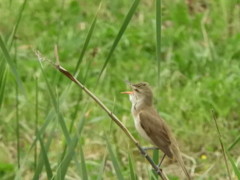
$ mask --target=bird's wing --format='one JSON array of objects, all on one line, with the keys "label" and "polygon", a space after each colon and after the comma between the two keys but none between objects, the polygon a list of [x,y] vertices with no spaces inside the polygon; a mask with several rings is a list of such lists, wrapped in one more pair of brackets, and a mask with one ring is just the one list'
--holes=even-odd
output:
[{"label": "bird's wing", "polygon": [[166,125],[157,113],[158,112],[152,111],[144,111],[144,110],[139,113],[139,117],[141,126],[145,131],[146,133],[155,144],[157,146],[167,155],[171,158],[173,157],[172,153],[170,149],[171,139],[170,141],[169,133],[170,133],[168,128]]}]

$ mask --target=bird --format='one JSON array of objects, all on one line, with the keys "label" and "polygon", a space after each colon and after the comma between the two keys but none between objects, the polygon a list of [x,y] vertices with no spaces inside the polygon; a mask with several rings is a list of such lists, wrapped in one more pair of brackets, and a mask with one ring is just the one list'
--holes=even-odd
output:
[{"label": "bird", "polygon": [[191,180],[190,174],[188,172],[184,164],[178,144],[170,129],[166,123],[159,115],[153,104],[153,94],[151,88],[147,82],[142,82],[134,84],[130,83],[129,84],[133,91],[121,92],[124,94],[128,94],[130,100],[132,104],[131,110],[134,120],[135,127],[138,132],[144,139],[148,141],[162,151],[165,154],[160,162],[160,165],[166,155],[171,159],[175,158],[178,162],[182,169],[188,180]]}]

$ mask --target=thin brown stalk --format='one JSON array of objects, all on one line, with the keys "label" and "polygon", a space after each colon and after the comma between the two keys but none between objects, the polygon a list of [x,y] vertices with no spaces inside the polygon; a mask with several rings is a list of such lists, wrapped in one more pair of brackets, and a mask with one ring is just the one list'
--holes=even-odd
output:
[{"label": "thin brown stalk", "polygon": [[216,118],[217,119],[214,113],[214,110],[212,110],[212,116],[215,123],[216,128],[218,133],[218,136],[222,151],[224,159],[225,164],[227,169],[228,177],[229,175],[229,180],[231,180],[231,176],[227,160],[226,153],[223,143],[221,137],[221,135],[217,122]]},{"label": "thin brown stalk", "polygon": [[[81,83],[70,73],[67,70],[60,66],[58,56],[56,56],[58,62],[53,66],[58,70],[64,75],[74,82],[86,93],[105,111],[109,116],[122,130],[130,139],[137,147],[141,153],[151,165],[156,172],[161,178],[163,180],[168,180],[168,179],[164,174],[157,166],[146,152],[140,145],[138,142],[132,135],[124,125],[118,118],[118,117],[109,110],[96,95],[95,95],[87,88]],[[57,48],[55,48],[55,55],[59,53],[57,53]],[[38,56],[40,55],[39,52],[35,54],[39,55]]]}]

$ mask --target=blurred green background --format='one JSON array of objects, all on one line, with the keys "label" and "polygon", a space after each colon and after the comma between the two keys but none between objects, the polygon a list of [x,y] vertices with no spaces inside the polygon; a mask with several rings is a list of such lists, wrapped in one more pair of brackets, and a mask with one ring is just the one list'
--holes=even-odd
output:
[{"label": "blurred green background", "polygon": [[[236,0],[209,1],[205,0],[174,0],[170,1],[162,0],[160,9],[154,0],[129,1],[125,0],[120,1],[102,0],[101,5],[99,0],[62,0],[8,1],[0,0],[0,32],[1,38],[0,49],[0,179],[138,179],[156,179],[149,165],[127,137],[95,103],[78,87],[49,64],[49,60],[55,63],[54,46],[58,45],[60,64],[73,74],[77,71],[77,78],[109,107],[121,120],[135,137],[145,146],[150,145],[138,136],[130,112],[131,105],[127,96],[119,93],[129,89],[124,81],[128,80],[134,82],[147,81],[152,86],[155,96],[155,104],[160,114],[171,127],[185,156],[186,165],[195,179],[227,179],[228,175],[211,110],[214,110],[227,154],[231,177],[235,179],[240,178],[240,131],[239,110],[240,100],[239,96],[240,82],[240,2]],[[183,179],[184,175],[176,162],[166,159],[163,165],[163,169],[170,179]],[[161,10],[161,41],[156,35],[156,9]],[[38,50],[48,60],[42,62],[43,70],[34,51]],[[126,21],[130,20],[126,30],[120,37],[119,32]],[[111,55],[109,54],[117,38],[121,38]],[[161,54],[156,54],[157,42],[161,42]],[[108,66],[100,74],[105,62]],[[132,17],[126,15],[130,12],[134,13]],[[85,43],[88,35],[90,43]],[[158,69],[158,57],[161,61]],[[131,4],[136,4],[136,10]]]}]

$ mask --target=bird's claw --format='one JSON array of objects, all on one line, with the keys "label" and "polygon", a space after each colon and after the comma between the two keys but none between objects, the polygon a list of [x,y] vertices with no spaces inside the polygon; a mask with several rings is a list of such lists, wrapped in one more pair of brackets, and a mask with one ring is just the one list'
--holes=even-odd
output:
[{"label": "bird's claw", "polygon": [[158,168],[158,170],[152,168],[152,170],[156,172],[157,174],[159,170],[161,172],[162,172],[162,168]]}]

